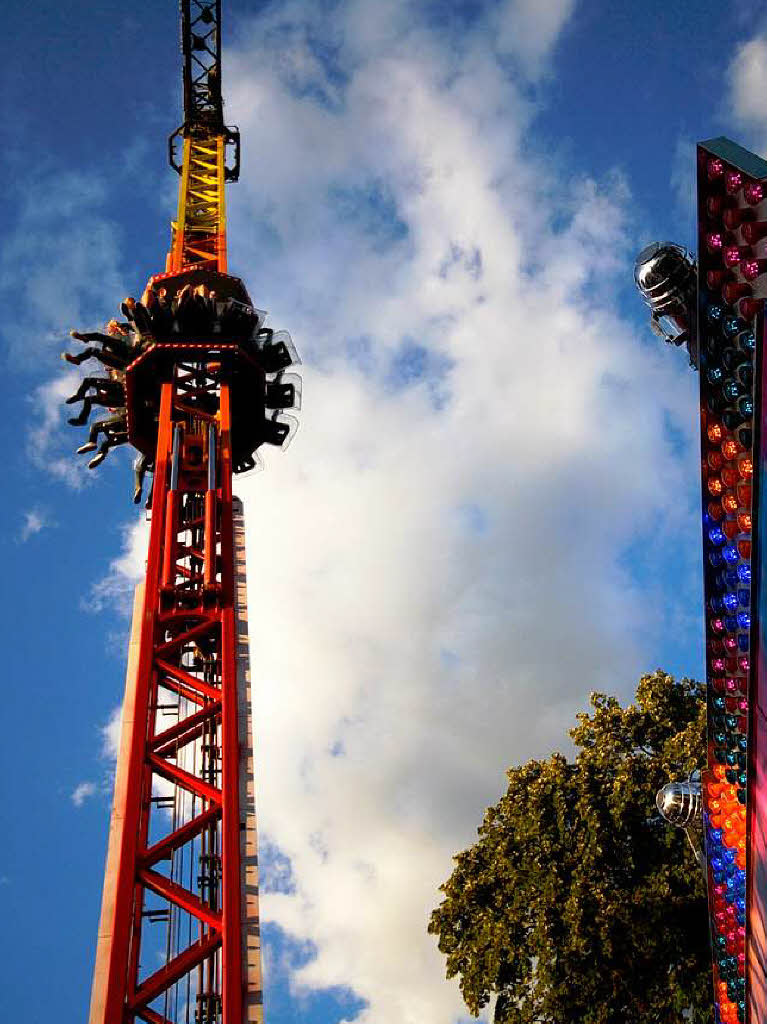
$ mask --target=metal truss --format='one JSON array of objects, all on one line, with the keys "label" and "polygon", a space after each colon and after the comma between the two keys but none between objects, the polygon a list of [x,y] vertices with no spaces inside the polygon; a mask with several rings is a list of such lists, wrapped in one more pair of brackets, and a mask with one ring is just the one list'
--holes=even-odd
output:
[{"label": "metal truss", "polygon": [[172,244],[168,270],[176,272],[192,268],[223,272],[227,271],[225,197],[225,157],[226,139],[224,135],[189,135],[184,138],[183,162],[177,220],[172,227]]},{"label": "metal truss", "polygon": [[207,362],[178,363],[161,386],[151,529],[145,583],[138,596],[129,669],[90,1019],[90,1024],[119,1024],[140,1020],[155,1024],[179,1024],[192,1019],[200,1024],[231,1024],[260,1019],[260,1006],[251,1013],[243,935],[244,876],[240,849],[245,850],[246,810],[240,806],[241,745],[238,733],[238,656],[235,602],[230,387],[213,353]]}]

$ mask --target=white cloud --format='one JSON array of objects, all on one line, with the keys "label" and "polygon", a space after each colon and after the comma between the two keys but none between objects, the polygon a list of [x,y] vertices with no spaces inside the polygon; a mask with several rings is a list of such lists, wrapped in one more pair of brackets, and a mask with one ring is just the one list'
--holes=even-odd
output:
[{"label": "white cloud", "polygon": [[22,517],[23,521],[19,530],[18,538],[20,543],[24,543],[33,536],[39,533],[50,524],[47,514],[39,508],[33,508],[24,512]]},{"label": "white cloud", "polygon": [[111,762],[116,762],[119,752],[121,727],[122,725],[122,703],[114,708],[105,724],[101,729],[102,741],[102,756]]},{"label": "white cloud", "polygon": [[77,785],[71,795],[71,799],[74,806],[78,808],[82,806],[86,800],[95,795],[97,791],[97,787],[95,783],[89,781],[85,781]]},{"label": "white cloud", "polygon": [[767,38],[760,35],[748,41],[739,47],[729,68],[731,94],[731,98],[735,111],[739,117],[746,121],[763,122],[767,116]]},{"label": "white cloud", "polygon": [[549,55],[575,7],[575,0],[508,0],[496,8],[498,30],[497,43],[499,51],[513,54],[520,59],[526,72],[533,77],[538,77],[544,66],[543,62]]},{"label": "white cloud", "polygon": [[[471,842],[485,806],[500,795],[506,766],[565,744],[566,730],[592,688],[629,691],[673,622],[677,623],[697,582],[693,523],[695,382],[683,359],[641,341],[612,308],[617,282],[629,280],[633,252],[627,184],[617,174],[583,181],[534,155],[524,141],[535,112],[510,84],[487,42],[494,25],[480,22],[448,49],[421,23],[407,29],[408,4],[378,5],[363,38],[351,31],[373,7],[351,2],[320,18],[294,3],[270,9],[226,62],[227,111],[248,144],[242,183],[230,195],[232,270],[250,282],[255,303],[271,309],[273,325],[289,327],[306,361],[302,427],[288,455],[267,457],[267,472],[237,485],[246,503],[260,832],[290,859],[292,889],[263,894],[263,916],[318,952],[292,975],[296,990],[349,985],[366,1004],[359,1021],[440,1024],[462,1015],[461,1000],[425,927],[454,852]],[[546,54],[570,9],[540,5],[542,22],[529,28],[528,52]],[[110,576],[106,597],[141,571],[144,540],[133,534]],[[660,583],[663,560],[672,549],[681,560],[678,595]],[[625,556],[632,543],[642,547],[647,582],[636,583]],[[689,458],[676,457],[666,436],[669,421],[688,444]],[[533,6],[516,5],[518,24],[534,18]]]}]

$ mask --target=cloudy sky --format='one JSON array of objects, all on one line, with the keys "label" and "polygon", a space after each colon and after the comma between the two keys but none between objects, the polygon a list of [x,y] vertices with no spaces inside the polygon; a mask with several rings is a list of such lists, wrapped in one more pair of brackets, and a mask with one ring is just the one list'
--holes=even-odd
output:
[{"label": "cloudy sky", "polygon": [[[304,360],[301,428],[287,454],[267,453],[266,469],[237,486],[246,504],[268,1023],[451,1024],[463,1011],[425,924],[456,852],[471,842],[485,807],[503,791],[505,767],[567,746],[566,730],[593,688],[628,696],[643,671],[703,672],[694,379],[684,357],[654,340],[630,281],[633,255],[653,237],[693,244],[694,141],[725,133],[763,156],[767,147],[767,24],[756,3],[609,3],[605,0],[340,0],[226,0],[224,84],[227,118],[243,131],[243,176],[229,193],[230,261],[274,326],[289,329]],[[19,1023],[85,1020],[99,906],[130,591],[142,565],[145,524],[132,505],[128,453],[118,452],[93,474],[71,452],[81,441],[60,406],[77,375],[58,360],[70,327],[97,328],[163,264],[178,179],[165,167],[165,137],[181,119],[176,2],[36,3],[7,13],[0,122],[3,224],[0,251],[4,489],[5,740],[0,749],[7,817],[0,852],[2,987]]]}]

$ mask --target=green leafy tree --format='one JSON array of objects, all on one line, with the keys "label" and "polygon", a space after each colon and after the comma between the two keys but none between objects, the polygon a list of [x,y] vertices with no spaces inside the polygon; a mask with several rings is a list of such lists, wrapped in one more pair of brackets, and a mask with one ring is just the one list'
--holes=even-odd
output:
[{"label": "green leafy tree", "polygon": [[573,763],[559,753],[508,770],[508,792],[486,812],[477,843],[455,857],[454,872],[441,888],[445,899],[432,914],[428,930],[439,937],[439,948],[447,957],[447,977],[459,976],[464,1002],[474,1015],[496,994],[495,1020],[501,1024],[659,1024],[688,1019],[695,1024],[708,1024],[713,1019],[711,970],[704,880],[684,833],[664,823],[655,810],[655,792],[669,780],[683,779],[703,762],[705,746],[705,694],[703,684],[658,672],[641,678],[634,703],[624,709],[616,698],[592,693],[590,713],[582,713],[570,735],[578,751]]}]

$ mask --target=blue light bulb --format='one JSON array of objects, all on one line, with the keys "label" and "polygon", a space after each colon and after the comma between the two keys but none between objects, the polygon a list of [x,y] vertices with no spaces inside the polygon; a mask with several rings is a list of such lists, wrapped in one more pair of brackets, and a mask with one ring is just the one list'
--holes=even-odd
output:
[{"label": "blue light bulb", "polygon": [[722,387],[722,391],[724,395],[728,400],[733,401],[739,397],[741,393],[741,389],[735,381],[731,380],[727,380]]},{"label": "blue light bulb", "polygon": [[733,564],[738,561],[739,557],[737,547],[733,545],[727,545],[722,549],[722,554],[726,562]]},{"label": "blue light bulb", "polygon": [[748,607],[750,603],[750,591],[747,589],[739,589],[737,593],[738,595],[738,600],[741,606]]},{"label": "blue light bulb", "polygon": [[723,369],[719,366],[713,366],[708,370],[706,375],[709,383],[716,384],[723,380]]},{"label": "blue light bulb", "polygon": [[749,417],[753,415],[753,402],[750,396],[742,396],[738,402],[738,409],[741,414]]},{"label": "blue light bulb", "polygon": [[712,322],[716,322],[722,319],[723,310],[721,306],[714,304],[707,309],[707,318]]},{"label": "blue light bulb", "polygon": [[726,585],[731,588],[735,589],[737,586],[740,579],[737,570],[730,570],[723,574]]},{"label": "blue light bulb", "polygon": [[725,609],[729,612],[735,612],[738,606],[738,598],[736,594],[731,592],[726,592],[722,598],[722,603]]},{"label": "blue light bulb", "polygon": [[724,318],[722,325],[722,331],[727,337],[731,337],[738,333],[743,325],[739,318],[736,316],[729,316]]},{"label": "blue light bulb", "polygon": [[738,627],[742,630],[748,630],[750,627],[750,617],[749,613],[745,612],[740,612],[737,616]]},{"label": "blue light bulb", "polygon": [[708,556],[709,563],[714,567],[720,566],[723,562],[723,560],[721,552],[717,550],[713,550]]},{"label": "blue light bulb", "polygon": [[735,615],[724,616],[725,629],[729,632],[735,632],[738,628],[738,621]]},{"label": "blue light bulb", "polygon": [[737,575],[739,580],[743,583],[750,583],[751,579],[751,572],[750,565],[744,564],[737,567]]},{"label": "blue light bulb", "polygon": [[740,652],[745,654],[749,653],[750,647],[750,639],[748,635],[744,634],[740,634],[737,639]]},{"label": "blue light bulb", "polygon": [[708,537],[712,544],[719,545],[723,544],[726,539],[722,530],[719,526],[715,526],[709,530]]}]

